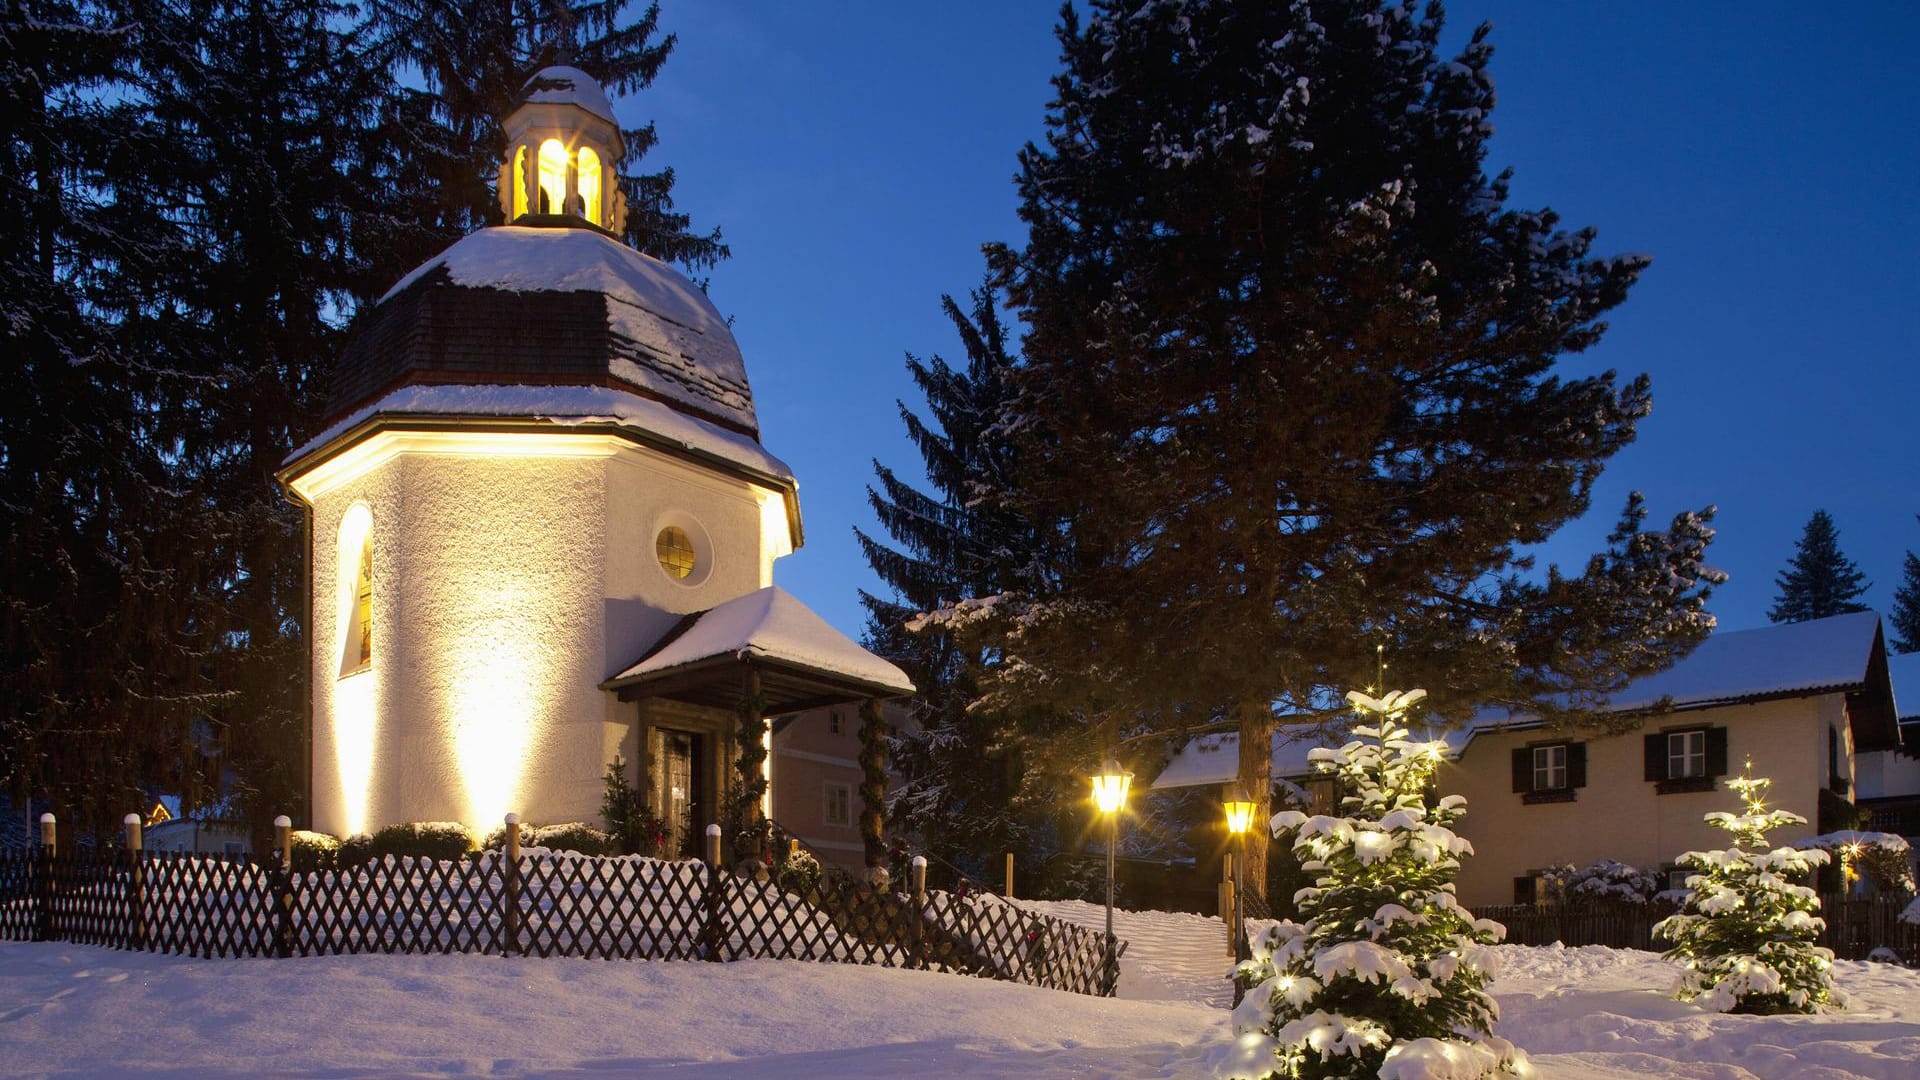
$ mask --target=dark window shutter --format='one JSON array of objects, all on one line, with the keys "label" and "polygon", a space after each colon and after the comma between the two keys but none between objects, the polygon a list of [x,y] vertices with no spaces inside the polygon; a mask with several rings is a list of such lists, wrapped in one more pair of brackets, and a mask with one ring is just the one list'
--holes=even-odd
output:
[{"label": "dark window shutter", "polygon": [[1536,899],[1536,877],[1514,877],[1514,904],[1534,904]]},{"label": "dark window shutter", "polygon": [[1644,736],[1645,779],[1649,781],[1663,781],[1667,779],[1667,742],[1665,733],[1654,733]]},{"label": "dark window shutter", "polygon": [[1722,776],[1728,774],[1728,733],[1725,727],[1714,727],[1707,730],[1706,739],[1707,775],[1713,777]]},{"label": "dark window shutter", "polygon": [[1512,783],[1514,792],[1523,793],[1531,792],[1532,786],[1532,749],[1523,747],[1512,749]]},{"label": "dark window shutter", "polygon": [[1582,741],[1567,745],[1567,767],[1568,787],[1573,788],[1585,787],[1587,783],[1587,759],[1586,746]]}]

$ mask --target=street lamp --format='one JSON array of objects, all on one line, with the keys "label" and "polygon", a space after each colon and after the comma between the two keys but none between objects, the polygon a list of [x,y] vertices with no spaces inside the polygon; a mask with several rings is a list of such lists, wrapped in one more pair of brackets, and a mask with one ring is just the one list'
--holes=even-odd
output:
[{"label": "street lamp", "polygon": [[1096,809],[1108,819],[1106,873],[1106,929],[1107,969],[1109,979],[1117,978],[1116,940],[1113,928],[1117,826],[1120,811],[1124,808],[1133,773],[1121,769],[1117,762],[1109,759],[1098,774],[1091,777],[1092,796]]},{"label": "street lamp", "polygon": [[1243,787],[1236,785],[1229,793],[1224,803],[1227,830],[1233,841],[1233,879],[1232,942],[1236,961],[1243,961],[1250,958],[1250,948],[1245,931],[1242,872],[1245,856],[1245,839],[1253,820],[1257,805],[1247,796]]}]

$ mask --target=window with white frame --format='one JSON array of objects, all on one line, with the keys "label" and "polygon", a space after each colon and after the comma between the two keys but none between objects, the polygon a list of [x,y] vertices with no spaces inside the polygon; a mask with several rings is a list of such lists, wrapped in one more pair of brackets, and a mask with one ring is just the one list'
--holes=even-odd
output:
[{"label": "window with white frame", "polygon": [[1532,753],[1533,782],[1532,787],[1534,791],[1557,791],[1568,787],[1567,755],[1568,747],[1565,743],[1534,747]]},{"label": "window with white frame", "polygon": [[1667,734],[1668,779],[1697,778],[1707,776],[1707,731],[1700,729],[1687,731],[1671,732]]},{"label": "window with white frame", "polygon": [[852,824],[851,805],[851,787],[847,784],[828,781],[824,784],[823,815],[824,824],[847,826]]}]

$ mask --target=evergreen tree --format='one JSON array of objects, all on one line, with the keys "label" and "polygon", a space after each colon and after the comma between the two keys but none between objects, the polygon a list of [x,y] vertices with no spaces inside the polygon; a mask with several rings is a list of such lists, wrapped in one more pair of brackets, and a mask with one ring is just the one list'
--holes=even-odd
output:
[{"label": "evergreen tree", "polygon": [[1770,779],[1752,777],[1750,760],[1739,777],[1726,782],[1745,804],[1741,813],[1709,812],[1704,820],[1734,836],[1734,846],[1727,850],[1684,853],[1679,863],[1700,873],[1688,876],[1688,893],[1681,911],[1655,925],[1654,936],[1673,942],[1668,958],[1684,962],[1685,970],[1674,993],[1682,1001],[1695,1000],[1713,1011],[1767,1014],[1789,1012],[1808,1013],[1845,1006],[1845,998],[1832,982],[1832,952],[1815,944],[1824,926],[1817,893],[1791,879],[1805,879],[1831,858],[1826,851],[1767,847],[1765,833],[1807,821],[1801,815],[1764,806]]},{"label": "evergreen tree", "polygon": [[1896,653],[1920,652],[1920,558],[1908,549],[1903,560],[1901,583],[1895,592],[1889,619],[1895,635],[1890,645]]},{"label": "evergreen tree", "polygon": [[1246,1078],[1472,1078],[1503,1072],[1530,1075],[1525,1055],[1490,1032],[1498,1010],[1486,987],[1498,973],[1492,946],[1505,934],[1500,924],[1474,918],[1455,899],[1453,881],[1471,846],[1452,831],[1466,804],[1458,795],[1427,802],[1443,744],[1412,741],[1404,717],[1426,695],[1416,690],[1376,698],[1356,692],[1348,696],[1360,718],[1352,740],[1339,750],[1313,750],[1315,769],[1337,777],[1343,791],[1342,816],[1310,816],[1285,810],[1271,821],[1276,834],[1291,834],[1293,851],[1317,880],[1300,894],[1301,924],[1285,920],[1260,934],[1251,959],[1237,966],[1234,979],[1248,992],[1234,1014],[1235,1042],[1219,1073]]},{"label": "evergreen tree", "polygon": [[[1004,596],[980,626],[1000,659],[989,688],[999,700],[1047,703],[1117,735],[1224,720],[1240,727],[1241,777],[1265,809],[1274,711],[1323,711],[1340,688],[1367,681],[1376,646],[1385,644],[1400,676],[1429,686],[1444,718],[1494,702],[1559,718],[1588,715],[1608,693],[1685,655],[1712,627],[1703,602],[1722,575],[1703,564],[1711,510],[1678,515],[1666,531],[1640,531],[1646,508],[1632,500],[1608,549],[1578,574],[1531,575],[1526,549],[1588,510],[1593,483],[1651,406],[1648,380],[1558,374],[1555,359],[1593,346],[1648,260],[1594,255],[1592,230],[1567,231],[1551,211],[1510,208],[1508,176],[1484,173],[1493,92],[1485,27],[1453,58],[1439,53],[1440,9],[1336,0],[1311,4],[1095,4],[1085,24],[1068,8],[1058,33],[1065,55],[1043,145],[1022,152],[1019,179],[1027,246],[991,248],[990,263],[1029,332],[1003,429],[1015,433],[1019,474],[1007,500],[1033,520],[1061,522],[1044,592]],[[1249,879],[1264,881],[1265,842],[1249,845]]]},{"label": "evergreen tree", "polygon": [[903,667],[919,689],[919,725],[894,739],[894,762],[902,777],[889,796],[889,812],[902,829],[919,833],[935,855],[979,869],[979,859],[994,852],[1026,849],[1030,834],[1014,808],[1019,792],[1018,760],[1013,751],[1011,718],[1006,710],[974,709],[983,657],[941,625],[907,629],[916,615],[952,602],[987,596],[1021,586],[1031,566],[1039,532],[993,498],[1005,488],[1013,464],[1008,439],[994,427],[1009,398],[1015,364],[991,288],[981,287],[965,310],[949,295],[941,303],[959,338],[967,361],[957,369],[937,355],[925,360],[908,354],[907,369],[926,402],[929,420],[900,403],[900,417],[920,456],[933,492],[922,491],[876,460],[869,501],[892,545],[855,529],[863,554],[893,596],[860,595],[868,612],[867,643]]},{"label": "evergreen tree", "polygon": [[1775,580],[1780,593],[1768,614],[1773,623],[1800,622],[1868,609],[1856,600],[1870,587],[1855,563],[1840,552],[1837,529],[1832,518],[1825,510],[1816,510],[1807,523],[1788,566]]}]

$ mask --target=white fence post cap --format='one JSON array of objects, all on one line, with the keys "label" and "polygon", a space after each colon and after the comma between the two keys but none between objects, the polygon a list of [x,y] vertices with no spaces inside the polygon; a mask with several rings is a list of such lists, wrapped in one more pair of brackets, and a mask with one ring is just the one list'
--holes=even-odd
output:
[{"label": "white fence post cap", "polygon": [[706,828],[706,835],[712,837],[721,835],[721,827],[717,824],[709,824]]},{"label": "white fence post cap", "polygon": [[912,865],[916,868],[924,868],[928,865],[928,861],[924,855],[916,855],[912,860]]},{"label": "white fence post cap", "polygon": [[129,825],[138,824],[141,820],[140,815],[133,813],[127,813],[123,819],[123,824]]},{"label": "white fence post cap", "polygon": [[45,812],[40,816],[39,821],[43,824],[55,823],[55,815],[50,812]]},{"label": "white fence post cap", "polygon": [[292,824],[291,818],[287,815],[282,814],[275,817],[273,823],[276,828],[291,828]]},{"label": "white fence post cap", "polygon": [[504,824],[511,826],[520,824],[520,818],[518,814],[510,812],[504,816]]}]

